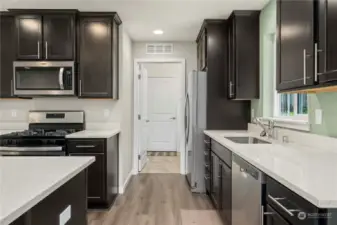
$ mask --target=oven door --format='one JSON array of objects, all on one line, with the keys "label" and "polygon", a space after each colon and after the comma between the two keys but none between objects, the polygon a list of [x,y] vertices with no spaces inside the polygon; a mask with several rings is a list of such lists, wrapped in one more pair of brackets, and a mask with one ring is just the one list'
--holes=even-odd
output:
[{"label": "oven door", "polygon": [[0,156],[65,156],[65,152],[62,146],[44,147],[7,147],[1,146],[0,149]]},{"label": "oven door", "polygon": [[14,78],[13,76],[14,84],[14,95],[21,96],[48,96],[52,95],[61,96],[68,96],[75,95],[74,74],[74,62],[51,62],[53,61],[37,62],[17,61],[13,63],[14,73]]}]

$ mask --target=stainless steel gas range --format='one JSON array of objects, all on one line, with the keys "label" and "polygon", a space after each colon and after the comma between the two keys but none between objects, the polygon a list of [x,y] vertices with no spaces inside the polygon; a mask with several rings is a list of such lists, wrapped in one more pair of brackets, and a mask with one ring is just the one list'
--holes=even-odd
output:
[{"label": "stainless steel gas range", "polygon": [[61,156],[66,155],[66,135],[83,130],[85,126],[84,119],[84,111],[31,111],[29,114],[29,129],[24,131],[5,134],[0,136],[0,156]]}]

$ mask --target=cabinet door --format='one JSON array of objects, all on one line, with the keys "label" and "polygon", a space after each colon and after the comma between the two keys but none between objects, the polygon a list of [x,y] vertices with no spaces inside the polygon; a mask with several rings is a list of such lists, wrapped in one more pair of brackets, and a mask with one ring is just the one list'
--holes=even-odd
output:
[{"label": "cabinet door", "polygon": [[84,17],[80,19],[80,60],[79,97],[102,98],[112,98],[112,77],[113,73],[112,68],[112,21],[110,18]]},{"label": "cabinet door", "polygon": [[0,98],[9,98],[13,97],[13,62],[15,59],[15,40],[14,36],[15,32],[15,21],[14,16],[6,15],[1,15],[0,18],[0,61]]},{"label": "cabinet door", "polygon": [[330,0],[319,0],[317,9],[318,11],[318,24],[319,30],[317,46],[316,52],[318,59],[318,68],[316,68],[319,83],[323,83],[331,81],[336,81],[337,79],[337,31],[336,27],[337,19],[337,2]]},{"label": "cabinet door", "polygon": [[106,174],[106,170],[105,155],[102,153],[71,153],[70,156],[94,156],[96,160],[95,161],[95,162],[88,167],[88,202],[91,203],[99,203],[103,201],[105,201],[106,195],[106,182],[105,178]]},{"label": "cabinet door", "polygon": [[43,15],[44,41],[44,52],[43,54],[45,59],[50,60],[74,60],[75,35],[75,31],[74,22],[75,19],[73,15]]},{"label": "cabinet door", "polygon": [[17,59],[28,60],[33,60],[42,59],[42,17],[38,15],[20,15],[16,17],[16,28],[17,56],[16,54]]},{"label": "cabinet door", "polygon": [[218,209],[220,207],[219,203],[220,205],[219,199],[220,201],[220,183],[221,175],[220,177],[221,172],[220,167],[220,161],[218,157],[213,152],[212,155],[212,180],[211,193],[211,197],[216,208]]},{"label": "cabinet door", "polygon": [[118,25],[114,20],[113,25],[113,31],[112,36],[113,40],[112,44],[113,44],[112,48],[113,60],[112,70],[113,74],[113,85],[112,89],[113,87],[112,93],[113,91],[113,96],[111,96],[115,99],[118,99],[119,95],[119,84],[118,86],[119,80],[119,27]]},{"label": "cabinet door", "polygon": [[201,65],[200,70],[205,71],[207,66],[207,34],[205,29],[202,35],[201,34],[200,43],[200,60],[201,58],[200,65]]},{"label": "cabinet door", "polygon": [[314,1],[282,0],[277,1],[277,21],[278,25],[277,50],[277,74],[277,90],[283,90],[300,88],[314,84],[314,24]]},{"label": "cabinet door", "polygon": [[265,225],[289,225],[289,223],[278,214],[273,208],[268,205],[267,206],[265,220]]},{"label": "cabinet door", "polygon": [[235,97],[235,72],[236,72],[235,68],[235,64],[236,60],[235,61],[236,56],[235,51],[235,17],[231,17],[228,29],[228,54],[229,52],[228,61],[228,96],[231,100],[232,99]]},{"label": "cabinet door", "polygon": [[222,163],[221,170],[221,198],[219,202],[221,202],[220,213],[221,217],[224,222],[224,224],[232,224],[231,216],[232,212],[232,183],[231,168],[229,167],[224,163]]}]

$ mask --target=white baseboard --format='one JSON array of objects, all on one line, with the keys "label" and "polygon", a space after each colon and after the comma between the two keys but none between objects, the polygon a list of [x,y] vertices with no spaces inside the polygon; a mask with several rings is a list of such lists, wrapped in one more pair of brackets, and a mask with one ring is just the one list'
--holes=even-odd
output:
[{"label": "white baseboard", "polygon": [[130,180],[134,173],[133,172],[135,171],[131,170],[128,175],[123,185],[121,186],[119,186],[119,194],[123,194]]}]

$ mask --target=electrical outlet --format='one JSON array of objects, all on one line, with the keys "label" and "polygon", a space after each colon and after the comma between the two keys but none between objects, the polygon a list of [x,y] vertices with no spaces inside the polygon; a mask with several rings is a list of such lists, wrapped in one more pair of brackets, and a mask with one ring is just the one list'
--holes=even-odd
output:
[{"label": "electrical outlet", "polygon": [[17,118],[17,111],[16,110],[12,110],[11,112],[11,116],[15,118],[16,116]]},{"label": "electrical outlet", "polygon": [[104,117],[106,118],[110,116],[110,110],[106,109],[104,111]]},{"label": "electrical outlet", "polygon": [[255,117],[255,109],[251,109],[251,120],[252,122]]},{"label": "electrical outlet", "polygon": [[315,124],[320,125],[322,124],[322,118],[323,114],[322,116],[323,112],[322,109],[316,109],[315,112]]}]

